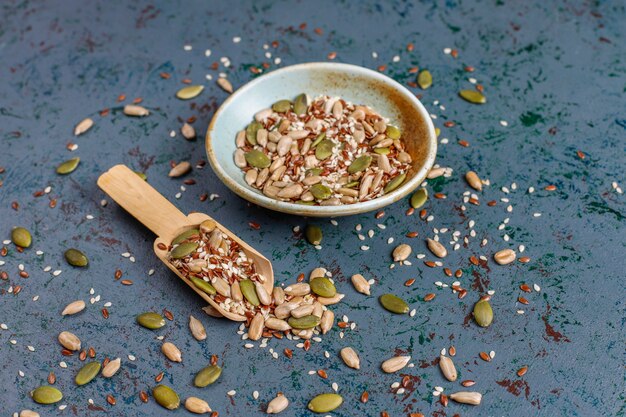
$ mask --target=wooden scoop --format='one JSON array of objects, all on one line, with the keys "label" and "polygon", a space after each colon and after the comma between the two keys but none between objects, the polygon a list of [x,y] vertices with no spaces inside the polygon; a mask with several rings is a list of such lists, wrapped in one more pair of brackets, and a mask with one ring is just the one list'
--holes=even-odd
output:
[{"label": "wooden scoop", "polygon": [[[161,243],[168,247],[174,238],[189,229],[196,228],[201,222],[212,218],[204,213],[190,213],[187,217],[156,190],[134,172],[124,165],[116,165],[100,176],[97,182],[98,186],[128,212],[158,236],[154,242],[154,251],[164,264],[223,316],[234,321],[245,321],[246,317],[222,309],[209,295],[195,287],[193,283],[183,275],[168,261],[167,256],[168,251],[158,248]],[[222,225],[216,222],[217,228],[238,244],[248,257],[254,261],[256,272],[265,279],[263,286],[270,295],[273,291],[274,281],[272,266],[269,260]]]}]

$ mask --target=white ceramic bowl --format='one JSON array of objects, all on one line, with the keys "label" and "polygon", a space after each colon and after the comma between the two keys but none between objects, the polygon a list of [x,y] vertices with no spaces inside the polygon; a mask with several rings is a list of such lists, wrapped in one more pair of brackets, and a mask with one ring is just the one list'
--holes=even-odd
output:
[{"label": "white ceramic bowl", "polygon": [[[412,93],[396,81],[376,71],[353,65],[337,63],[305,63],[279,69],[254,79],[236,91],[223,103],[215,114],[208,128],[206,139],[206,149],[209,161],[215,173],[225,185],[242,198],[265,208],[295,215],[319,217],[330,217],[356,214],[379,209],[401,199],[418,187],[425,178],[435,161],[437,142],[434,127],[430,117],[423,105]],[[407,152],[412,156],[412,166],[403,185],[390,193],[369,201],[335,206],[311,206],[276,200],[265,196],[261,191],[251,187],[244,181],[244,173],[234,164],[235,139],[237,132],[245,128],[253,119],[254,114],[281,99],[293,99],[302,92],[312,97],[324,94],[332,96],[339,96],[352,103],[368,105],[384,116],[390,118],[390,122],[400,128]]]}]

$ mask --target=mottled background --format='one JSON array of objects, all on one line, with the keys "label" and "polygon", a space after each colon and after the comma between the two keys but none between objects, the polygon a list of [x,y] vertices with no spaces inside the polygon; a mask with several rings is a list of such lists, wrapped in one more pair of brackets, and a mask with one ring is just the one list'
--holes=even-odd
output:
[{"label": "mottled background", "polygon": [[[625,198],[611,184],[625,185],[626,6],[621,1],[489,1],[391,2],[352,1],[161,2],[4,0],[0,5],[0,167],[0,238],[6,240],[18,224],[33,231],[34,246],[20,254],[11,243],[0,267],[10,278],[0,281],[0,336],[0,415],[31,407],[45,416],[147,416],[167,413],[152,401],[142,404],[137,393],[155,386],[154,376],[165,371],[164,381],[181,394],[204,397],[221,416],[259,416],[278,390],[292,401],[284,416],[305,416],[308,399],[337,383],[345,401],[335,416],[404,416],[417,411],[434,416],[595,416],[618,416],[626,414],[624,269]],[[171,160],[198,162],[205,158],[203,143],[170,136],[190,116],[201,137],[225,94],[213,81],[223,71],[237,88],[254,77],[251,67],[272,69],[295,63],[325,60],[336,51],[336,60],[378,69],[405,84],[416,80],[409,67],[429,68],[435,85],[425,92],[415,89],[450,143],[440,145],[437,163],[454,169],[452,176],[429,182],[429,191],[445,193],[448,199],[427,202],[431,223],[405,215],[407,200],[388,207],[380,220],[370,214],[338,219],[339,226],[314,219],[324,230],[323,248],[317,251],[291,230],[309,220],[277,214],[252,206],[230,193],[207,167],[185,177],[197,180],[175,201],[183,180],[167,178]],[[151,184],[186,212],[203,211],[218,219],[273,260],[277,282],[287,282],[321,264],[332,270],[345,301],[334,309],[357,325],[341,339],[337,328],[306,353],[287,340],[268,342],[281,356],[274,360],[267,349],[244,349],[235,324],[203,315],[201,300],[181,284],[152,254],[153,235],[112,202],[101,208],[103,194],[94,184],[99,174],[119,162],[146,173]],[[413,258],[413,265],[390,269],[390,237],[410,243],[416,253],[428,253],[423,240],[437,228],[450,228],[441,241],[449,242],[452,229],[467,235],[473,219],[477,236],[445,259],[446,266],[465,271],[461,283],[470,293],[462,300],[433,282],[455,280]],[[63,358],[56,337],[61,330],[70,330],[97,351],[96,359],[123,357],[122,371],[113,378],[76,388],[72,380],[81,363],[76,356]],[[436,364],[439,350],[454,344],[460,379],[473,379],[485,398],[478,408],[451,403],[446,409],[431,394],[436,385],[450,393],[462,387],[444,380]],[[492,260],[474,268],[467,258],[522,244],[532,262],[500,268]],[[67,409],[34,404],[27,393],[44,382],[50,370],[55,372]],[[461,212],[462,193],[468,189],[461,175],[472,168],[492,184],[480,194],[481,204]],[[215,353],[225,369],[219,382],[205,389],[193,388],[190,379]],[[479,329],[468,317],[474,302],[490,289],[496,319],[489,329]],[[417,311],[415,317],[392,316],[379,307],[376,296],[390,291],[405,297]],[[162,331],[150,332],[133,323],[136,313],[169,309],[175,317]],[[379,371],[380,362],[397,351],[410,352],[416,366],[390,376]],[[457,90],[471,87],[468,76],[483,85],[489,103],[476,107],[457,98]],[[362,353],[361,371],[347,369],[336,356],[339,349],[350,344]],[[91,258],[88,269],[73,269],[61,256],[67,247],[80,247]],[[170,364],[159,351],[158,334],[177,344],[183,352],[183,364]],[[184,103],[173,96],[186,78],[207,87],[200,97]],[[121,114],[121,107],[138,96],[153,113],[145,119],[130,119]],[[377,281],[369,298],[355,292],[348,278],[357,271]],[[101,296],[78,316],[61,318],[60,311],[69,301]],[[193,340],[186,326],[189,313],[201,318],[210,336],[202,343]],[[72,136],[73,125],[88,115],[96,121],[94,128],[79,139]],[[75,155],[83,162],[67,177],[55,175],[54,168]],[[541,291],[528,294],[529,306],[516,303],[523,282],[540,285]],[[410,390],[396,396],[389,385],[410,374]],[[364,243],[357,239],[356,224],[376,233]],[[113,277],[118,267],[135,284],[125,287]],[[497,352],[490,364],[478,358],[479,351]],[[109,320],[100,315],[105,302],[111,302]],[[286,346],[295,350],[292,361],[281,355]],[[364,389],[370,393],[369,404],[357,401]],[[514,372],[525,364],[530,369],[521,379]],[[325,368],[328,380],[307,372]],[[220,195],[212,201],[199,201],[203,193]],[[18,264],[23,264],[30,278],[19,277]],[[52,192],[38,198],[32,195],[48,186]],[[115,407],[106,403],[107,393],[118,398]],[[457,59],[443,52],[445,47],[458,50]],[[502,198],[509,198],[514,210],[508,214]],[[421,300],[430,291],[438,295],[430,303]],[[419,239],[404,238],[408,231],[419,231]],[[417,278],[412,288],[402,285],[409,278]],[[48,264],[61,275],[42,272]],[[497,227],[508,216],[511,220],[502,231]],[[65,149],[70,142],[79,145],[74,152]],[[248,226],[249,221],[259,222],[260,231]],[[120,255],[130,251],[136,263]],[[557,191],[543,191],[551,183]],[[219,60],[229,58],[228,69]]]}]

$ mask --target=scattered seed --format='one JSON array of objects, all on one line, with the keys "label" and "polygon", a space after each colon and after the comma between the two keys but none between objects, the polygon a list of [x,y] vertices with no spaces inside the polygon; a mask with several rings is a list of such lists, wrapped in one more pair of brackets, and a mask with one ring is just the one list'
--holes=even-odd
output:
[{"label": "scattered seed", "polygon": [[80,386],[84,385],[88,383],[94,379],[98,374],[100,372],[101,366],[100,362],[96,361],[85,364],[82,368],[81,368],[75,377],[75,383]]},{"label": "scattered seed", "polygon": [[233,87],[229,80],[227,78],[221,77],[216,80],[217,84],[225,91],[229,93],[233,93]]},{"label": "scattered seed", "polygon": [[32,391],[31,395],[34,401],[40,404],[53,404],[59,402],[64,397],[61,391],[53,387],[49,386],[41,386]]},{"label": "scattered seed", "polygon": [[452,400],[460,403],[474,405],[479,405],[482,399],[482,395],[477,392],[455,392],[457,393],[450,394],[449,397]]},{"label": "scattered seed", "polygon": [[339,394],[333,393],[324,393],[326,394],[321,394],[313,398],[308,404],[308,409],[315,413],[324,413],[332,411],[339,407],[343,402],[343,398]]},{"label": "scattered seed", "polygon": [[158,329],[165,326],[165,320],[162,316],[157,313],[153,312],[147,312],[137,316],[136,319],[137,323],[146,328],[153,330]]},{"label": "scattered seed", "polygon": [[389,373],[393,373],[398,371],[402,369],[407,365],[411,358],[410,356],[398,356],[388,359],[382,363],[381,367],[384,372]]},{"label": "scattered seed", "polygon": [[[22,227],[17,227],[12,230],[11,235],[11,241],[17,246],[23,248],[29,248],[32,242],[32,237],[29,231]],[[6,247],[2,249],[6,251]]]},{"label": "scattered seed", "polygon": [[142,117],[147,116],[151,113],[147,109],[141,106],[130,104],[124,106],[123,111],[125,115],[133,117]]},{"label": "scattered seed", "polygon": [[177,409],[180,404],[180,400],[178,394],[174,390],[167,386],[163,385],[158,385],[153,389],[152,394],[156,402],[163,407],[170,410]]},{"label": "scattered seed", "polygon": [[491,323],[493,319],[493,311],[490,305],[488,300],[483,299],[477,302],[474,307],[473,312],[474,318],[477,324],[482,327],[488,327]]},{"label": "scattered seed", "polygon": [[88,265],[88,259],[85,254],[77,249],[72,248],[67,250],[64,254],[65,258],[70,265],[80,267],[84,267]]},{"label": "scattered seed", "polygon": [[379,301],[384,308],[389,311],[393,313],[400,314],[406,314],[409,310],[409,306],[405,301],[398,297],[392,294],[385,294],[379,297]]},{"label": "scattered seed", "polygon": [[178,98],[182,100],[187,100],[192,99],[196,97],[204,90],[204,86],[202,85],[194,85],[192,86],[188,86],[184,87],[177,91],[176,96]]}]

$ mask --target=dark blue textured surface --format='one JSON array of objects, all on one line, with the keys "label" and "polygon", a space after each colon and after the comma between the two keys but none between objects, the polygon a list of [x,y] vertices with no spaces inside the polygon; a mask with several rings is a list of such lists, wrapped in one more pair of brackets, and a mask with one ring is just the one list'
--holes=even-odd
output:
[{"label": "dark blue textured surface", "polygon": [[[308,399],[337,383],[346,403],[332,415],[404,416],[418,411],[427,415],[500,416],[623,416],[626,412],[624,261],[625,198],[613,189],[612,181],[625,185],[626,10],[623,2],[455,1],[437,2],[223,2],[4,1],[0,6],[0,167],[0,239],[8,239],[13,226],[21,225],[33,231],[33,247],[19,254],[11,244],[0,268],[10,276],[0,282],[0,334],[0,414],[9,415],[24,408],[35,408],[43,416],[166,415],[154,402],[140,403],[139,390],[150,390],[158,373],[183,396],[202,396],[223,416],[259,416],[278,390],[292,401],[284,416],[305,416]],[[451,177],[430,182],[428,191],[446,193],[447,199],[427,202],[431,223],[405,216],[406,202],[395,203],[378,221],[372,214],[340,219],[338,228],[323,220],[324,247],[318,252],[291,231],[307,221],[248,206],[219,183],[208,166],[187,176],[196,180],[175,203],[184,212],[201,211],[213,216],[273,260],[277,282],[287,282],[321,264],[332,270],[345,301],[333,310],[358,324],[341,339],[337,328],[305,352],[286,340],[268,342],[280,357],[273,360],[267,349],[244,349],[235,324],[204,316],[201,300],[180,284],[152,253],[152,235],[116,205],[99,206],[103,195],[94,183],[99,174],[119,162],[146,173],[152,185],[173,201],[183,181],[167,178],[170,160],[197,162],[205,158],[202,140],[191,142],[168,134],[193,115],[200,137],[226,94],[204,75],[225,72],[236,88],[252,78],[251,69],[280,56],[283,65],[327,59],[329,52],[337,52],[336,60],[375,68],[386,64],[385,73],[404,83],[415,81],[409,67],[429,68],[435,85],[420,95],[449,143],[440,146],[437,163],[455,169]],[[470,293],[462,300],[432,282],[455,280],[413,258],[413,266],[389,269],[392,236],[430,258],[423,239],[443,227],[469,234],[468,221],[475,220],[477,237],[445,259],[445,266],[465,271],[461,283]],[[71,330],[97,351],[96,359],[122,357],[122,371],[111,380],[99,379],[82,388],[72,382],[80,364],[77,356],[63,357],[55,336],[62,330]],[[444,380],[435,362],[440,349],[454,345],[459,379],[476,379],[474,389],[484,394],[483,404],[473,408],[452,403],[445,409],[430,395],[436,385],[450,393],[462,387]],[[67,409],[35,405],[27,393],[44,382],[50,370],[55,372]],[[460,212],[466,170],[473,169],[492,184],[480,194],[481,204]],[[192,375],[209,361],[211,354],[218,354],[225,371],[218,384],[202,390],[191,386]],[[480,330],[467,318],[476,299],[492,288],[495,324]],[[392,317],[378,306],[377,295],[390,291],[405,297],[417,311],[416,317]],[[160,331],[150,332],[133,324],[136,313],[169,309],[176,319]],[[497,249],[524,244],[531,263],[500,267],[489,258]],[[378,365],[397,350],[410,352],[416,365],[396,375],[382,374]],[[460,88],[473,88],[466,78],[475,77],[485,88],[488,104],[474,107],[455,96]],[[188,103],[173,98],[185,78],[207,85],[202,95]],[[67,266],[62,255],[67,247],[78,247],[91,258],[85,271]],[[124,117],[120,108],[138,96],[153,114],[141,120]],[[361,352],[361,371],[346,369],[336,354],[347,344]],[[160,334],[183,350],[183,364],[170,364],[160,352]],[[78,316],[61,318],[60,311],[68,301],[102,297]],[[355,292],[348,278],[356,272],[377,280],[369,298]],[[206,325],[209,339],[200,343],[191,338],[186,323],[192,313]],[[80,167],[68,177],[55,175],[56,164],[80,155]],[[96,121],[94,128],[79,139],[72,136],[73,125],[88,115]],[[405,395],[393,394],[390,385],[405,375],[413,377]],[[353,229],[359,224],[377,234],[361,243]],[[540,293],[522,294],[517,287],[523,282],[541,285]],[[118,267],[135,285],[125,287],[113,278]],[[489,256],[488,266],[473,267],[469,256]],[[479,351],[497,352],[490,364],[478,359]],[[506,196],[499,188],[515,182],[519,188]],[[106,301],[112,304],[108,321],[99,312]],[[307,373],[318,368],[328,371],[328,380]],[[199,202],[202,193],[220,194],[214,201]],[[210,69],[227,56],[233,66]],[[367,405],[357,401],[365,388],[371,396]],[[42,270],[48,265],[63,271],[58,277]],[[441,52],[448,47],[460,51],[457,59]],[[51,193],[36,198],[32,194],[51,185]],[[524,364],[530,368],[522,379],[514,374]],[[507,213],[501,198],[509,198],[514,212]],[[430,304],[421,300],[430,291],[438,295]],[[286,347],[295,349],[291,361],[281,354]],[[531,301],[527,307],[515,302],[521,294]],[[18,264],[23,264],[30,278],[19,277]],[[411,240],[403,236],[414,229],[421,237]],[[118,399],[115,407],[106,403],[108,393]],[[136,258],[135,264],[120,255],[128,251]],[[65,149],[68,142],[79,144],[76,152]],[[259,222],[261,230],[250,229],[248,221]],[[468,64],[477,68],[472,74],[462,71]],[[547,184],[557,185],[557,191],[543,191]],[[417,278],[412,287],[402,285],[409,278]],[[445,120],[457,122],[455,127],[443,127]],[[509,216],[505,230],[496,229]],[[97,114],[110,107],[107,117]]]}]

